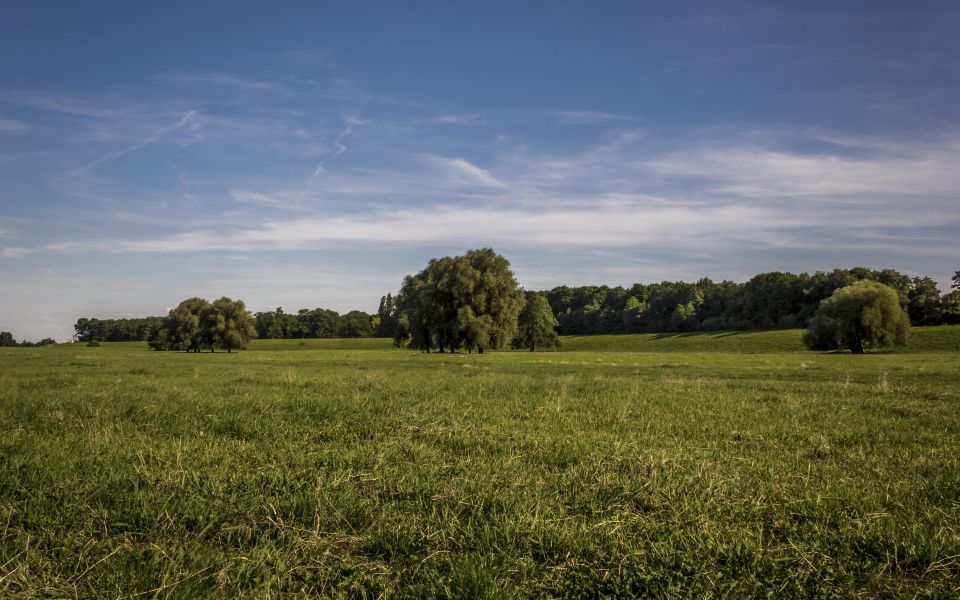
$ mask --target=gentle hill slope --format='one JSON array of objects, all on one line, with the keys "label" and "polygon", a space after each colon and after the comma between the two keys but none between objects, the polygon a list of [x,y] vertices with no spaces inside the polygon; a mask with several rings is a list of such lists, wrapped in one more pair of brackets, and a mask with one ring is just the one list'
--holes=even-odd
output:
[{"label": "gentle hill slope", "polygon": [[[563,351],[670,352],[712,352],[757,353],[808,352],[802,342],[803,329],[763,331],[713,332],[570,336],[562,337]],[[909,345],[905,348],[893,350],[898,353],[928,352],[960,352],[960,326],[912,327]]]}]

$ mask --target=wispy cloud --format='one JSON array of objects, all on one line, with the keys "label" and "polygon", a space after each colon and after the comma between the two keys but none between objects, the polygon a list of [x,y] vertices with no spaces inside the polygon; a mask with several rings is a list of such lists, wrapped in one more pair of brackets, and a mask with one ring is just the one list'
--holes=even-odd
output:
[{"label": "wispy cloud", "polygon": [[467,114],[456,114],[440,115],[416,119],[416,123],[438,125],[473,125],[478,124],[481,120],[483,116],[479,113],[471,113]]},{"label": "wispy cloud", "polygon": [[423,155],[422,159],[426,164],[443,173],[447,177],[458,183],[489,188],[505,189],[507,184],[493,176],[489,171],[477,166],[463,158],[451,158],[434,155]]},{"label": "wispy cloud", "polygon": [[572,124],[588,124],[609,121],[641,122],[644,120],[636,116],[591,110],[559,110],[551,113],[552,116],[565,123]]},{"label": "wispy cloud", "polygon": [[346,140],[353,132],[354,127],[366,124],[366,121],[355,117],[345,117],[345,127],[338,134],[333,142],[334,148],[333,152],[322,158],[316,165],[304,188],[299,197],[302,200],[310,192],[317,177],[321,176],[325,171],[325,166],[327,162],[347,151]]},{"label": "wispy cloud", "polygon": [[0,132],[23,132],[28,130],[32,127],[24,122],[13,119],[6,119],[0,118]]},{"label": "wispy cloud", "polygon": [[220,71],[212,72],[174,72],[157,75],[154,79],[165,83],[195,85],[199,84],[228,87],[243,90],[286,91],[286,86],[281,83],[246,78]]},{"label": "wispy cloud", "polygon": [[178,253],[207,250],[231,251],[261,249],[288,250],[316,247],[338,242],[425,243],[429,244],[468,243],[579,245],[614,246],[633,243],[640,237],[671,231],[683,236],[726,229],[746,223],[755,223],[754,229],[770,227],[771,221],[760,208],[731,206],[705,211],[679,207],[639,208],[625,215],[619,202],[608,206],[599,202],[590,208],[544,212],[490,208],[458,209],[447,207],[426,207],[410,210],[383,211],[373,215],[363,214],[270,221],[259,227],[227,231],[197,231],[158,238],[126,241],[122,240],[50,244],[45,249],[50,251],[69,252],[81,250],[117,253],[140,252]]},{"label": "wispy cloud", "polygon": [[93,118],[112,119],[131,116],[138,107],[142,110],[142,106],[130,106],[128,102],[122,106],[118,106],[114,103],[106,103],[101,100],[91,99],[73,95],[35,90],[2,90],[0,94],[0,103],[4,103],[28,107],[33,109]]},{"label": "wispy cloud", "polygon": [[2,249],[4,250],[0,250],[0,257],[7,258],[15,258],[27,255],[33,253],[35,250],[29,248],[19,247],[13,247],[9,246]]},{"label": "wispy cloud", "polygon": [[798,197],[835,199],[841,197],[868,204],[876,201],[877,197],[931,195],[953,196],[960,187],[960,171],[953,166],[960,163],[960,140],[947,140],[937,144],[903,144],[874,146],[870,156],[858,157],[835,154],[804,153],[750,146],[703,147],[665,155],[643,161],[640,165],[658,175],[700,182],[716,192],[754,198]]}]

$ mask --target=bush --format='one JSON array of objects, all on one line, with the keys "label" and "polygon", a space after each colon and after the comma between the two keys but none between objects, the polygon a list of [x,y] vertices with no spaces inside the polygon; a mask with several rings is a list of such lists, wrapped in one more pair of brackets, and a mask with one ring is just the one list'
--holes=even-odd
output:
[{"label": "bush", "polygon": [[833,292],[832,296],[822,301],[804,335],[804,342],[811,350],[829,350],[848,349],[855,354],[862,354],[866,349],[905,345],[909,334],[909,318],[906,312],[901,308],[897,292],[888,286],[870,280],[863,280]]},{"label": "bush", "polygon": [[87,342],[86,346],[89,347],[100,347],[100,342],[96,340],[92,340],[92,341]]}]

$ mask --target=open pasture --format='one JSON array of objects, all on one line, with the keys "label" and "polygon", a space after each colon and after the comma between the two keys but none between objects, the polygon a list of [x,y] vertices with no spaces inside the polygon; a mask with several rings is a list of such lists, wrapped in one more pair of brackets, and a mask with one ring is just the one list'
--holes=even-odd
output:
[{"label": "open pasture", "polygon": [[320,594],[337,597],[603,597],[633,595],[716,597],[958,597],[960,587],[960,328],[916,329],[911,352],[856,355],[803,352],[798,332],[565,338],[561,352],[430,355],[392,349],[386,340],[255,341],[245,353],[152,353],[138,343],[0,350],[0,597],[221,597]]}]

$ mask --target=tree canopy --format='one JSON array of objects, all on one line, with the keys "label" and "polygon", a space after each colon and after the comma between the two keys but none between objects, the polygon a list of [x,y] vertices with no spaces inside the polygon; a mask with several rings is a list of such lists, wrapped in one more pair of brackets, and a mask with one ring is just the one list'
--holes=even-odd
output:
[{"label": "tree canopy", "polygon": [[502,347],[510,343],[516,332],[518,315],[523,305],[524,297],[506,259],[489,248],[468,251],[464,256],[433,258],[420,273],[406,277],[395,300],[397,317],[394,337],[396,344],[429,352],[434,349],[441,351],[476,350],[481,353],[486,349]]},{"label": "tree canopy", "polygon": [[150,347],[156,350],[178,350],[199,352],[203,349],[209,349],[212,353],[217,349],[230,351],[245,347],[248,340],[256,336],[256,331],[254,319],[242,301],[223,297],[211,303],[199,297],[193,297],[183,301],[162,320],[158,327],[150,332],[147,340]]},{"label": "tree canopy", "polygon": [[526,302],[518,318],[518,332],[512,343],[514,349],[527,348],[532,352],[537,348],[555,348],[558,344],[558,338],[556,330],[559,324],[552,311],[548,302],[542,294],[529,291],[526,295]]},{"label": "tree canopy", "polygon": [[855,354],[862,354],[865,350],[906,344],[910,325],[907,313],[902,309],[896,291],[881,283],[863,280],[836,291],[832,296],[821,303],[804,336],[804,342],[811,349],[820,350],[848,349]]}]

